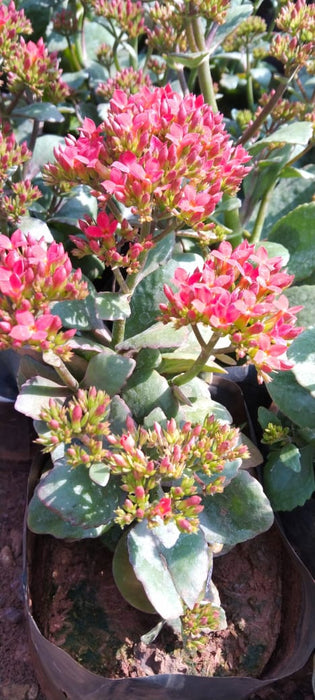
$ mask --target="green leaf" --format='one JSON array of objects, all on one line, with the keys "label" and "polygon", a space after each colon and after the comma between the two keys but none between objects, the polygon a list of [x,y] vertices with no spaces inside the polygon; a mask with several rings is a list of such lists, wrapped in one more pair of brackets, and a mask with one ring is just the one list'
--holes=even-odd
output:
[{"label": "green leaf", "polygon": [[38,239],[43,238],[46,242],[50,243],[53,241],[53,237],[49,228],[45,222],[39,219],[26,215],[19,219],[19,228],[22,232],[26,234],[30,233],[34,238]]},{"label": "green leaf", "polygon": [[292,371],[288,371],[276,373],[272,375],[272,381],[267,384],[267,388],[270,395],[281,411],[285,415],[292,421],[301,427],[315,428],[315,398],[311,395],[309,391],[298,383]]},{"label": "green leaf", "polygon": [[84,299],[58,301],[50,305],[52,313],[59,316],[65,328],[75,328],[78,330],[85,331],[99,328],[103,328],[103,324],[97,313],[95,299],[95,289],[91,283],[89,283],[89,295]]},{"label": "green leaf", "polygon": [[35,103],[22,107],[18,106],[13,114],[18,117],[23,116],[40,121],[47,122],[51,122],[60,123],[64,121],[64,117],[54,104],[47,102],[35,102]]},{"label": "green leaf", "polygon": [[198,267],[202,267],[204,262],[202,256],[192,253],[175,253],[172,258],[149,275],[144,278],[136,288],[131,301],[131,316],[126,323],[126,337],[128,338],[138,334],[154,324],[157,318],[160,314],[159,304],[166,301],[163,287],[166,283],[172,286],[172,281],[176,268],[181,267],[191,273]]},{"label": "green leaf", "polygon": [[273,227],[269,235],[269,240],[274,241],[283,245],[288,249],[290,255],[290,259],[288,263],[288,272],[295,275],[295,281],[299,281],[307,278],[315,269],[315,202],[301,205],[280,219]]},{"label": "green leaf", "polygon": [[118,480],[114,478],[110,479],[107,485],[103,488],[92,481],[89,475],[89,471],[83,464],[71,469],[65,458],[56,462],[55,465],[39,483],[36,490],[37,496],[44,505],[72,525],[87,528],[95,528],[101,526],[109,526],[114,523],[116,509],[124,499],[124,495],[120,488]]},{"label": "green leaf", "polygon": [[96,297],[95,302],[100,318],[113,321],[128,318],[130,315],[130,306],[127,295],[123,295],[119,293],[101,292]]},{"label": "green leaf", "polygon": [[253,13],[253,7],[252,3],[245,2],[243,3],[231,3],[227,10],[226,16],[223,24],[218,26],[215,34],[211,42],[211,52],[213,53],[217,47],[221,44],[230,33],[235,30],[238,25]]},{"label": "green leaf", "polygon": [[301,471],[300,452],[299,448],[295,444],[289,443],[282,447],[279,451],[278,460],[281,464],[283,464],[288,468],[297,473]]},{"label": "green leaf", "polygon": [[32,163],[34,163],[40,168],[45,164],[54,159],[54,150],[60,143],[64,144],[64,138],[60,136],[53,134],[45,134],[38,137],[36,141],[32,156]]},{"label": "green leaf", "polygon": [[271,423],[275,425],[281,425],[281,421],[277,415],[273,412],[262,406],[258,408],[258,417],[259,423],[264,431],[267,427],[270,422]]},{"label": "green leaf", "polygon": [[208,549],[203,534],[189,535],[180,533],[175,544],[168,547],[161,541],[167,542],[167,537],[160,531],[167,526],[152,529],[148,528],[146,522],[142,521],[135,526],[129,533],[128,538],[129,557],[137,578],[141,581],[147,596],[155,609],[165,619],[172,619],[183,613],[182,600],[191,608],[199,597],[205,585],[209,569]]},{"label": "green leaf", "polygon": [[85,375],[83,381],[84,386],[96,386],[97,389],[101,389],[105,391],[111,396],[119,392],[132,373],[136,365],[135,360],[118,354],[108,349],[104,349],[104,351],[91,358]]},{"label": "green leaf", "polygon": [[111,432],[117,434],[123,433],[126,429],[126,422],[127,416],[130,416],[130,409],[120,396],[115,395],[111,400],[109,407],[109,420],[111,428]]},{"label": "green leaf", "polygon": [[[202,423],[207,416],[213,414],[215,417],[223,422],[232,423],[232,417],[225,407],[219,403],[211,399],[210,394],[208,398],[202,397],[193,402],[191,406],[187,405],[181,405],[175,417],[178,422],[184,422],[189,421],[193,424]],[[185,390],[185,384],[181,389]]]},{"label": "green leaf", "polygon": [[89,476],[92,481],[102,487],[106,486],[109,480],[111,472],[110,468],[106,464],[100,463],[94,463],[89,470]]},{"label": "green leaf", "polygon": [[22,386],[19,394],[16,400],[15,405],[16,410],[34,419],[39,419],[42,408],[48,408],[50,399],[53,398],[58,404],[62,405],[65,401],[67,397],[71,396],[71,392],[68,388],[46,378],[37,376],[26,381]]},{"label": "green leaf", "polygon": [[[303,172],[310,176],[311,180],[307,181],[303,178],[280,179],[273,192],[269,201],[267,214],[264,226],[264,237],[268,237],[270,231],[272,227],[279,219],[292,211],[300,205],[311,201],[314,191],[315,166],[307,165]],[[282,178],[283,168],[279,174]]]},{"label": "green leaf", "polygon": [[76,539],[93,538],[98,537],[108,529],[108,525],[89,528],[84,528],[79,526],[73,525],[61,518],[59,514],[46,507],[38,497],[36,490],[28,506],[28,514],[27,521],[29,529],[36,534],[48,534],[61,539]]},{"label": "green leaf", "polygon": [[312,123],[305,121],[302,121],[291,124],[287,124],[278,128],[278,129],[269,136],[262,139],[248,149],[250,153],[255,154],[264,148],[266,144],[281,144],[285,143],[290,144],[297,144],[303,146],[307,145],[312,136]]},{"label": "green leaf", "polygon": [[221,494],[217,493],[204,499],[204,509],[199,516],[201,528],[204,532],[207,540],[210,544],[221,543],[230,547],[252,538],[268,529],[273,523],[273,514],[270,504],[259,482],[242,469]]},{"label": "green leaf", "polygon": [[288,350],[288,359],[294,362],[294,366],[291,370],[299,384],[310,392],[311,396],[315,398],[315,327],[305,331],[293,341]]},{"label": "green leaf", "polygon": [[144,371],[142,367],[136,369],[128,381],[122,393],[122,397],[126,402],[130,409],[136,421],[141,423],[146,415],[148,415],[155,407],[160,407],[168,418],[172,417],[176,412],[178,405],[174,397],[166,379],[155,370]]},{"label": "green leaf", "polygon": [[57,212],[53,214],[50,221],[66,224],[70,226],[78,227],[79,221],[88,215],[95,218],[97,214],[97,203],[96,198],[91,195],[90,189],[86,186],[78,186],[73,188],[71,196],[66,198],[63,204]]},{"label": "green leaf", "polygon": [[116,347],[117,350],[125,352],[132,350],[136,350],[147,347],[150,348],[163,348],[180,347],[189,334],[189,329],[185,328],[175,329],[169,324],[165,326],[162,322],[158,322],[140,333],[128,338],[118,345]]},{"label": "green leaf", "polygon": [[199,52],[175,53],[168,54],[165,58],[167,65],[172,68],[178,65],[182,65],[192,70],[197,68],[209,59],[210,53],[209,51],[201,51]]},{"label": "green leaf", "polygon": [[147,257],[145,265],[143,269],[137,273],[137,284],[139,284],[142,280],[161,266],[165,264],[170,258],[172,254],[175,243],[175,233],[170,233],[155,244],[153,248],[148,251]]},{"label": "green leaf", "polygon": [[315,285],[302,285],[300,286],[291,286],[285,293],[290,302],[290,306],[298,306],[302,305],[303,309],[296,314],[297,318],[297,323],[305,328],[313,327],[315,322],[314,316],[315,300]]},{"label": "green leaf", "polygon": [[298,506],[304,505],[305,501],[311,497],[315,487],[313,464],[314,454],[314,448],[308,445],[300,449],[301,457],[301,469],[298,473],[289,468],[279,460],[268,459],[264,471],[264,487],[274,510],[291,510]]}]

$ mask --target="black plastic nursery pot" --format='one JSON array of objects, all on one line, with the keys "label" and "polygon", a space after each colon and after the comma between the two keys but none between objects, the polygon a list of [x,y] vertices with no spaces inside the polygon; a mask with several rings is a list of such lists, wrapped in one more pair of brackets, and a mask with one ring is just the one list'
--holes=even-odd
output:
[{"label": "black plastic nursery pot", "polygon": [[[175,673],[153,673],[152,668],[147,676],[138,677],[112,678],[97,671],[88,669],[76,641],[76,652],[81,664],[61,646],[63,633],[55,643],[48,639],[50,603],[57,589],[55,578],[62,563],[66,546],[66,559],[72,556],[82,545],[78,542],[65,543],[47,535],[35,535],[25,530],[25,601],[33,662],[37,676],[47,700],[120,700],[134,698],[138,700],[191,700],[191,696],[199,700],[240,700],[280,679],[286,678],[304,667],[314,647],[315,633],[313,622],[315,611],[314,582],[310,573],[299,558],[287,539],[280,525],[276,523],[263,537],[265,550],[274,550],[273,558],[281,562],[281,595],[276,604],[279,610],[279,621],[277,637],[270,655],[257,677],[247,674],[206,677],[193,672]],[[234,382],[226,380],[219,383],[217,399],[226,404],[236,423],[242,423],[248,419],[248,410],[244,403],[242,392]],[[89,634],[91,639],[98,624],[107,626],[106,615],[117,603],[112,602],[109,587],[106,602],[106,614],[97,607],[96,612],[92,608],[89,591],[85,603],[75,611],[77,618],[86,615],[90,624]],[[40,460],[35,459],[30,474],[30,496],[39,474]],[[242,544],[218,559],[234,562],[228,557],[242,556]],[[255,556],[260,536],[245,545]],[[79,625],[83,636],[86,626],[80,618]],[[82,546],[91,547],[95,541],[90,540]],[[99,650],[106,658],[106,647]],[[120,614],[124,622],[123,609]]]}]

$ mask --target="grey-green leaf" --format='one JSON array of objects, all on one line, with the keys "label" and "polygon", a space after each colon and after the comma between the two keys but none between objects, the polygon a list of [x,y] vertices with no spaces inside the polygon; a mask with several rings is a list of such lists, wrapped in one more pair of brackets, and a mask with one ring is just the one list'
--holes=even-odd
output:
[{"label": "grey-green leaf", "polygon": [[115,516],[115,510],[120,504],[124,498],[117,479],[112,478],[104,489],[92,481],[89,475],[89,471],[83,464],[71,469],[65,458],[55,463],[54,469],[50,470],[38,485],[36,491],[38,497],[44,505],[72,525],[88,528],[93,528],[113,524]]},{"label": "grey-green leaf", "polygon": [[295,275],[295,281],[300,281],[310,276],[315,269],[315,202],[311,202],[299,206],[282,218],[274,225],[269,234],[268,238],[272,241],[278,242],[288,249],[290,256],[288,264],[288,272]]},{"label": "grey-green leaf", "polygon": [[97,389],[105,390],[111,397],[118,393],[132,373],[136,364],[134,359],[117,354],[107,348],[104,352],[98,354],[91,358],[83,382],[84,386],[96,386]]},{"label": "grey-green leaf", "polygon": [[272,509],[260,483],[245,471],[241,469],[236,476],[221,494],[215,494],[204,499],[204,509],[199,516],[201,528],[204,532],[208,543],[222,543],[230,547],[252,538],[268,529],[272,525],[273,519]]},{"label": "grey-green leaf", "polygon": [[311,395],[315,398],[315,326],[305,331],[294,340],[288,351],[288,358],[295,363],[292,371],[298,383],[309,391]]},{"label": "grey-green leaf", "polygon": [[300,449],[301,457],[301,469],[299,472],[293,471],[279,460],[275,462],[268,458],[264,471],[264,487],[273,507],[275,511],[282,510],[291,510],[298,506],[304,505],[305,501],[311,497],[315,487],[313,463],[314,457],[314,446],[308,445]]},{"label": "grey-green leaf", "polygon": [[39,419],[42,409],[48,407],[50,399],[53,398],[58,404],[63,404],[65,401],[71,394],[70,390],[66,387],[60,385],[55,382],[45,378],[38,376],[24,382],[15,403],[15,409],[34,419]]},{"label": "grey-green leaf", "polygon": [[154,536],[153,532],[147,526],[145,521],[141,521],[128,533],[128,545],[129,557],[137,578],[142,584],[148,598],[156,610],[164,619],[173,618],[179,616],[183,613],[183,608],[182,603],[171,576],[159,542]]},{"label": "grey-green leaf", "polygon": [[272,376],[272,381],[268,383],[267,388],[273,400],[284,414],[300,427],[315,428],[315,399],[308,390],[299,384],[292,371],[288,371],[276,373]]},{"label": "grey-green leaf", "polygon": [[98,537],[108,529],[108,525],[101,525],[97,527],[85,528],[72,524],[64,519],[57,513],[46,507],[38,497],[36,490],[28,506],[28,526],[31,531],[37,534],[48,534],[61,539],[81,539]]}]

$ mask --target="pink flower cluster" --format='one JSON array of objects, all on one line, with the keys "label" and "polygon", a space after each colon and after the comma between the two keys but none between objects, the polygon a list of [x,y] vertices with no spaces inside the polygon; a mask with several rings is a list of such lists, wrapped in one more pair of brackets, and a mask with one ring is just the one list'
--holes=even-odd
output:
[{"label": "pink flower cluster", "polygon": [[30,41],[26,42],[22,36],[19,41],[11,46],[11,50],[6,59],[4,66],[7,73],[8,86],[11,92],[16,94],[27,87],[37,98],[57,104],[65,99],[69,94],[69,88],[61,79],[62,70],[58,69],[59,61],[56,52],[49,53],[47,48],[42,38],[38,39],[37,43]]},{"label": "pink flower cluster", "polygon": [[153,89],[143,86],[136,95],[128,95],[118,90],[114,93],[106,119],[98,128],[89,118],[85,120],[79,138],[67,137],[65,146],[58,147],[55,151],[56,164],[46,167],[46,179],[52,184],[59,185],[63,182],[87,184],[93,186],[101,206],[105,206],[111,196],[132,210],[141,222],[157,221],[161,218],[176,217],[179,223],[200,230],[212,228],[208,220],[224,193],[234,195],[248,169],[244,164],[249,160],[249,156],[241,146],[233,146],[223,124],[222,115],[214,113],[203,97],[190,94],[182,97],[169,86]]},{"label": "pink flower cluster", "polygon": [[5,59],[10,53],[12,48],[13,42],[17,40],[19,34],[32,34],[32,29],[31,22],[26,17],[23,9],[21,10],[17,10],[14,2],[10,0],[7,6],[2,2],[0,8],[0,51],[2,59]]},{"label": "pink flower cluster", "polygon": [[260,380],[268,380],[268,374],[273,370],[284,370],[291,369],[292,365],[287,361],[285,353],[289,344],[303,329],[295,326],[297,313],[302,307],[289,307],[288,298],[281,293],[292,283],[293,276],[281,271],[282,261],[280,257],[269,258],[266,250],[263,246],[255,250],[255,246],[245,241],[233,250],[230,242],[222,242],[217,249],[212,251],[201,270],[197,268],[192,275],[180,268],[176,269],[174,282],[180,289],[175,292],[166,284],[164,290],[169,303],[160,305],[163,323],[173,322],[176,327],[190,324],[194,325],[200,323],[210,327],[218,337],[228,335],[238,358],[244,358],[256,366]]},{"label": "pink flower cluster", "polygon": [[81,269],[73,272],[70,260],[62,245],[54,242],[49,245],[42,239],[38,241],[30,235],[25,235],[18,229],[13,234],[11,239],[4,235],[0,235],[0,349],[11,347],[18,349],[25,346],[41,351],[51,349],[65,359],[69,358],[71,354],[67,341],[75,334],[75,330],[61,331],[62,324],[60,318],[50,312],[50,303],[55,301],[85,298],[87,294],[87,284],[81,280]]}]

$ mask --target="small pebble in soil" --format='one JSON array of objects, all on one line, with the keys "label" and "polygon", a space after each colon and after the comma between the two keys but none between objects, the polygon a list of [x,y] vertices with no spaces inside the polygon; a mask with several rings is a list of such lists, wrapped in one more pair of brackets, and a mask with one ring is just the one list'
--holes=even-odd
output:
[{"label": "small pebble in soil", "polygon": [[32,684],[26,694],[26,700],[37,700],[39,691],[39,689],[36,683],[32,683]]},{"label": "small pebble in soil", "polygon": [[9,546],[7,545],[6,545],[1,549],[0,554],[0,563],[4,568],[8,568],[14,565],[14,558],[11,550]]}]

